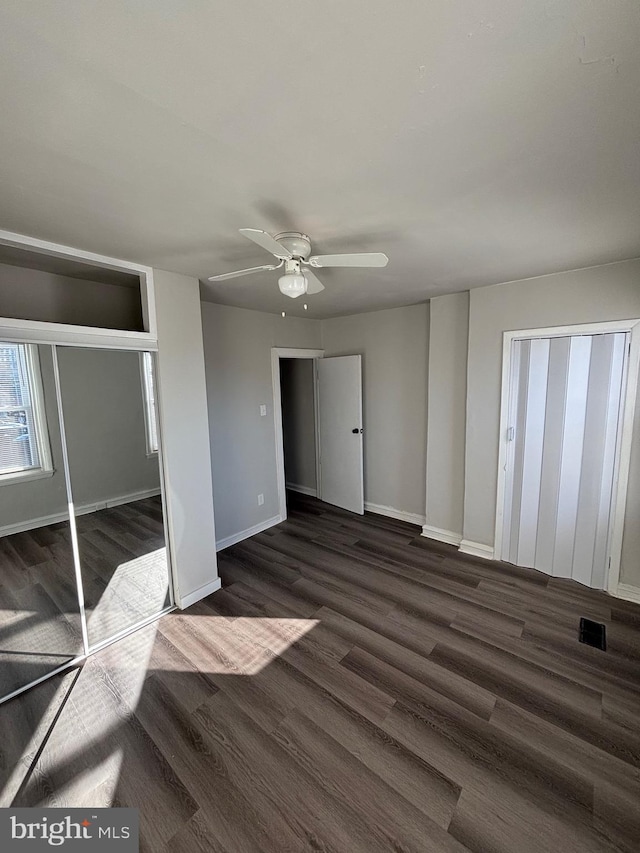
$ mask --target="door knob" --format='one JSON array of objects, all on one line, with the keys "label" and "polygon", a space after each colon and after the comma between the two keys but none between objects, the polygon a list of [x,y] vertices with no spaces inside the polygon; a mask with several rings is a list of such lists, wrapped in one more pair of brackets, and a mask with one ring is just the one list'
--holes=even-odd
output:
[{"label": "door knob", "polygon": [[352,431],[353,434],[363,433],[363,429],[359,428],[353,428]]}]

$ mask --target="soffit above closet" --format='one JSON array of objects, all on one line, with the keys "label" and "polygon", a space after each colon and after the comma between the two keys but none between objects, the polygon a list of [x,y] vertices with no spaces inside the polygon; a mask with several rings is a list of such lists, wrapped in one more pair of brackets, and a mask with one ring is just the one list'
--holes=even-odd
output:
[{"label": "soffit above closet", "polygon": [[139,276],[86,263],[67,258],[56,257],[42,253],[5,245],[0,243],[0,264],[51,273],[60,276],[97,283],[113,285],[140,289],[140,280]]},{"label": "soffit above closet", "polygon": [[[91,251],[205,279],[213,274],[269,262],[237,233],[240,227],[303,231],[311,235],[316,253],[385,251],[391,259],[385,270],[331,270],[322,275],[327,290],[309,300],[306,316],[326,317],[420,302],[439,294],[640,256],[640,111],[636,106],[640,80],[640,5],[626,0],[595,3],[590,0],[475,0],[391,3],[386,0],[352,0],[344,4],[272,0],[268,3],[135,2],[90,3],[5,0],[0,7],[0,60],[2,127],[0,138],[0,227]],[[301,300],[284,302],[273,275],[264,274],[203,287],[204,299],[262,310],[304,314]]]}]

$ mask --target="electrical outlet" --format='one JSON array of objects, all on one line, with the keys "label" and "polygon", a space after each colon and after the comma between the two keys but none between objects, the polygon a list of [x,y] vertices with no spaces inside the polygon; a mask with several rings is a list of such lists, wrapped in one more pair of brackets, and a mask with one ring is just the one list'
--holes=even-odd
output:
[{"label": "electrical outlet", "polygon": [[265,404],[261,404],[260,407],[260,416],[266,416],[267,414],[267,407]]},{"label": "electrical outlet", "polygon": [[258,494],[257,499],[258,505],[261,506],[264,504],[264,495],[262,494]]}]

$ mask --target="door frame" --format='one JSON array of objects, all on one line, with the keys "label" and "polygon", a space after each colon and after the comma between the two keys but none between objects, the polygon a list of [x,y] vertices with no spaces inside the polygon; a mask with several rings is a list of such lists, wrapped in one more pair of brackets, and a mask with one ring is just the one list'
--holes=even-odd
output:
[{"label": "door frame", "polygon": [[[273,408],[277,478],[278,505],[280,521],[286,520],[287,516],[286,493],[286,484],[284,464],[284,445],[282,415],[280,366],[280,359],[316,359],[324,357],[325,351],[321,349],[307,349],[271,347],[271,358],[273,398]],[[318,399],[317,378],[315,368],[313,372],[314,399],[315,441],[317,497],[321,498],[321,485],[318,434]]]},{"label": "door frame", "polygon": [[629,593],[619,579],[620,573],[625,515],[634,419],[640,367],[640,319],[612,321],[509,331],[503,333],[498,467],[494,556],[502,560],[506,491],[506,466],[509,456],[511,443],[506,439],[511,415],[512,342],[519,340],[601,334],[622,332],[629,334],[629,347],[624,369],[621,408],[612,495],[609,536],[609,563],[606,572],[605,590],[615,596],[627,598]]}]

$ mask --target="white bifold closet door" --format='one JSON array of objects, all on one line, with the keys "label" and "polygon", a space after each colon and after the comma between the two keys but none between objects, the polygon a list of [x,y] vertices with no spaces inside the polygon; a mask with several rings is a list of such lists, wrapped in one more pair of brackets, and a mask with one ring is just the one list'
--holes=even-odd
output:
[{"label": "white bifold closet door", "polygon": [[507,463],[502,558],[517,565],[535,568],[554,576],[571,578],[594,588],[604,588],[606,583],[610,521],[627,336],[624,332],[605,334],[514,340],[511,366],[509,448]]}]

